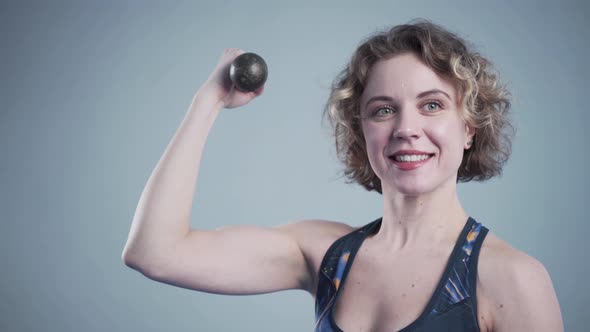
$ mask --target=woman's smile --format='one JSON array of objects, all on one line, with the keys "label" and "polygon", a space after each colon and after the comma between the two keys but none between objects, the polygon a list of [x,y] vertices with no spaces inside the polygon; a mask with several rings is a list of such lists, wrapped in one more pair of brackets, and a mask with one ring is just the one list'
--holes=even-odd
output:
[{"label": "woman's smile", "polygon": [[393,154],[388,157],[392,164],[399,169],[404,171],[413,170],[418,168],[427,163],[434,155],[433,153],[429,153],[424,151],[416,150],[399,150]]}]

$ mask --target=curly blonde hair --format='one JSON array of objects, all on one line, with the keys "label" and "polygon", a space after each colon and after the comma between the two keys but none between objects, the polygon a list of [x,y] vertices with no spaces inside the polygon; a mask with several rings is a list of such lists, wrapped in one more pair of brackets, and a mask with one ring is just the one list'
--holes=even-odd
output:
[{"label": "curly blonde hair", "polygon": [[346,68],[340,72],[333,83],[329,99],[324,111],[324,116],[328,116],[334,132],[337,156],[345,164],[344,175],[349,179],[348,183],[359,182],[366,190],[382,193],[381,181],[371,168],[361,127],[360,108],[360,99],[367,82],[369,70],[378,60],[387,59],[402,53],[413,53],[435,72],[453,82],[461,97],[459,101],[463,105],[462,119],[476,131],[470,150],[465,150],[462,162],[458,170],[457,182],[482,181],[501,175],[503,166],[511,154],[511,142],[515,131],[509,120],[510,94],[505,86],[501,85],[497,75],[490,61],[468,47],[467,43],[460,37],[440,26],[421,19],[412,23],[395,26],[385,31],[374,34],[359,45]]}]

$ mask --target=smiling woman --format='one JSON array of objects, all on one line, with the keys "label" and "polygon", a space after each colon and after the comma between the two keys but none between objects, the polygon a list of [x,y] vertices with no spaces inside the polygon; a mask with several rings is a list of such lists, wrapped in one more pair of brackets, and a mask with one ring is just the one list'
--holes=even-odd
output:
[{"label": "smiling woman", "polygon": [[228,66],[243,50],[226,49],[214,71],[197,92],[183,122],[148,181],[140,199],[123,256],[126,264],[154,280],[198,291],[221,294],[258,294],[290,289],[304,289],[316,299],[316,331],[562,331],[561,311],[550,278],[542,263],[505,243],[464,211],[457,195],[457,183],[473,180],[483,181],[499,174],[510,153],[509,94],[499,82],[488,60],[470,49],[462,39],[441,27],[422,21],[395,27],[370,37],[359,46],[345,70],[336,78],[325,113],[333,124],[337,151],[345,166],[344,174],[368,190],[382,193],[383,217],[357,228],[336,221],[304,220],[269,228],[256,226],[228,226],[209,231],[189,228],[191,206],[205,140],[221,109],[242,106],[263,93],[263,87],[250,93],[237,90],[228,81]]},{"label": "smiling woman", "polygon": [[360,129],[361,109],[361,97],[365,97],[363,113],[368,111],[367,106],[374,101],[389,102],[389,107],[397,106],[388,94],[367,96],[365,89],[369,75],[377,70],[373,67],[377,62],[403,53],[412,54],[425,66],[445,80],[453,95],[437,89],[421,92],[415,97],[419,99],[436,92],[461,107],[459,115],[476,133],[471,142],[474,148],[465,150],[465,157],[459,169],[458,181],[485,180],[501,174],[503,165],[511,154],[511,140],[514,134],[514,129],[510,122],[509,115],[510,103],[508,90],[499,82],[498,76],[487,59],[468,47],[468,43],[456,35],[439,26],[426,21],[418,21],[414,24],[396,26],[387,31],[370,37],[358,47],[348,67],[342,71],[334,84],[331,95],[324,114],[328,116],[335,129],[336,144],[340,158],[346,166],[345,173],[351,181],[359,183],[369,190],[381,191],[381,182],[369,166],[363,133]]},{"label": "smiling woman", "polygon": [[[456,182],[483,181],[500,174],[511,152],[511,141],[514,131],[509,119],[509,93],[500,82],[489,61],[469,47],[465,40],[441,27],[426,21],[418,21],[413,24],[401,25],[369,37],[358,47],[349,64],[336,79],[325,112],[333,126],[337,150],[349,180],[360,184],[368,190],[384,194],[384,213],[380,220],[345,240],[340,239],[348,249],[330,248],[331,258],[346,257],[348,269],[336,274],[341,291],[318,293],[317,326],[319,331],[356,330],[370,325],[384,330],[423,331],[469,331],[536,330],[557,331],[562,329],[560,312],[550,279],[543,266],[533,258],[509,246],[464,212],[456,194]],[[434,278],[426,278],[426,291],[414,295],[408,307],[407,286],[421,272],[434,272]],[[392,282],[403,286],[388,285],[386,278],[374,284],[383,286],[372,293],[357,284],[375,276],[368,271],[397,276]],[[392,260],[408,260],[407,264],[383,265],[372,263],[377,255],[388,252]],[[416,253],[426,248],[444,252],[438,260],[425,264],[427,255]],[[371,314],[383,309],[385,317],[377,324]],[[523,286],[524,276],[539,273],[530,284]],[[493,273],[507,270],[510,277],[504,278]],[[387,297],[380,307],[375,305],[375,298]],[[529,292],[552,290],[543,297]],[[512,292],[527,295],[514,299]],[[451,242],[456,244],[448,257],[448,252]],[[379,247],[378,242],[385,243],[390,247]],[[503,309],[511,301],[511,310]],[[403,254],[411,247],[415,252]]]}]

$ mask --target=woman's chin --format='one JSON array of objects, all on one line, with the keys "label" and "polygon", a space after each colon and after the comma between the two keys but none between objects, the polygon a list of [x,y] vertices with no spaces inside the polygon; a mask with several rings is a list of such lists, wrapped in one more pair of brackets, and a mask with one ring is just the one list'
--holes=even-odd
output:
[{"label": "woman's chin", "polygon": [[426,183],[418,183],[414,182],[412,183],[400,183],[394,184],[390,186],[388,191],[391,191],[394,195],[399,194],[407,196],[419,196],[428,194],[434,191],[435,187]]}]

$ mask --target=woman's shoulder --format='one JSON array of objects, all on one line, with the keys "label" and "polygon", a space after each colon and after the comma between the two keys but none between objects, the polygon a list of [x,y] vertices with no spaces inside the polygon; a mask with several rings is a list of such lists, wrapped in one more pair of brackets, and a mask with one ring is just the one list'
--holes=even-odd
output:
[{"label": "woman's shoulder", "polygon": [[525,274],[544,272],[545,268],[541,262],[535,258],[521,250],[517,249],[490,231],[482,245],[479,257],[478,270],[478,274],[483,280],[488,280],[491,286],[500,284],[504,287],[509,287],[505,282],[510,281],[518,283],[522,277],[524,272]]},{"label": "woman's shoulder", "polygon": [[306,219],[304,220],[298,220],[279,226],[283,230],[287,231],[296,237],[300,241],[310,240],[314,241],[320,239],[332,239],[341,237],[359,228],[355,227],[343,222],[318,219]]},{"label": "woman's shoulder", "polygon": [[314,297],[317,286],[317,275],[321,265],[324,256],[332,244],[340,238],[354,231],[359,228],[350,225],[344,222],[334,221],[319,219],[302,220],[294,221],[278,227],[289,232],[296,240],[302,253],[306,259],[309,270],[310,282],[307,289]]},{"label": "woman's shoulder", "polygon": [[527,287],[532,276],[540,276],[548,273],[540,261],[528,254],[514,247],[490,231],[482,245],[479,257],[478,270],[478,277],[483,284],[488,288],[493,290],[492,294],[501,294],[507,291],[513,291],[523,287]]},{"label": "woman's shoulder", "polygon": [[[528,327],[540,326],[539,321],[545,320],[547,325],[555,327],[560,324],[556,315],[559,311],[559,307],[551,279],[544,265],[538,260],[525,252],[515,248],[507,242],[490,232],[483,243],[479,255],[477,276],[478,282],[478,298],[483,296],[487,313],[492,319],[497,329],[508,328],[508,331],[516,326]],[[523,321],[523,316],[528,317]],[[530,322],[524,321],[530,318]]]},{"label": "woman's shoulder", "polygon": [[355,227],[343,222],[319,219],[309,219],[291,222],[280,227],[286,230],[295,237],[301,249],[308,259],[315,261],[320,260],[331,244],[340,238],[358,229],[360,227]]}]

